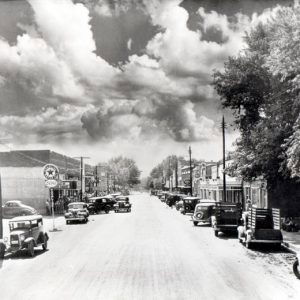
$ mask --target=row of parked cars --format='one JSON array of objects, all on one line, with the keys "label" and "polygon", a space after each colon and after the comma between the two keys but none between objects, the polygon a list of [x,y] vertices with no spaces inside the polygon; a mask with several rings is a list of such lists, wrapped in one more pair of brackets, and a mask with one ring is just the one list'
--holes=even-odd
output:
[{"label": "row of parked cars", "polygon": [[255,244],[269,244],[278,249],[283,241],[281,229],[280,209],[266,209],[254,207],[249,208],[247,211],[242,212],[242,206],[240,203],[220,202],[209,199],[202,199],[180,194],[174,194],[166,192],[161,192],[156,194],[160,200],[171,207],[174,207],[183,214],[191,214],[192,221],[194,226],[201,224],[207,224],[212,226],[214,234],[217,237],[221,231],[223,234],[236,233],[239,241],[249,248]]},{"label": "row of parked cars", "polygon": [[[47,251],[49,237],[44,227],[43,221],[43,217],[37,213],[35,209],[29,206],[25,205],[19,200],[12,201],[7,201],[2,208],[4,218],[12,218],[9,222],[9,229],[10,233],[8,238],[0,239],[0,259],[4,258],[6,253],[16,253],[20,251],[26,251],[31,258],[35,255],[34,251],[35,247],[42,247],[43,250]],[[88,202],[73,202],[68,204],[68,208],[64,216],[65,216],[66,224],[77,221],[87,223],[90,214],[98,214],[102,212],[108,213],[112,210],[117,213],[122,211],[129,212],[131,211],[131,204],[128,197],[118,194],[90,198]]]},{"label": "row of parked cars", "polygon": [[94,197],[89,198],[87,203],[85,202],[74,202],[69,204],[68,209],[65,213],[66,224],[70,224],[72,222],[81,222],[88,223],[88,218],[90,214],[99,214],[103,212],[107,214],[111,211],[114,211],[115,213],[124,212],[131,212],[132,205],[129,201],[129,196],[124,196],[118,193],[119,194],[113,194],[104,196]]}]

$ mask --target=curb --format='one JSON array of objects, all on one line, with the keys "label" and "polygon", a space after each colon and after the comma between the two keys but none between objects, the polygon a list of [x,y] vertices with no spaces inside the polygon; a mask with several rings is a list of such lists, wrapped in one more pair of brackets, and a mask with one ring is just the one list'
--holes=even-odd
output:
[{"label": "curb", "polygon": [[282,245],[282,247],[288,251],[289,252],[293,254],[297,255],[300,249],[291,243],[287,242],[283,242]]}]

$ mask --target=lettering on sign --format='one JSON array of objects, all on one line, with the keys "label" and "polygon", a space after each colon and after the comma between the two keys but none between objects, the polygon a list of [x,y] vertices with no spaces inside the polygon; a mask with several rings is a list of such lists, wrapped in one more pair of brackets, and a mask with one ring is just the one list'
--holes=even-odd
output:
[{"label": "lettering on sign", "polygon": [[52,164],[46,164],[43,169],[43,174],[46,180],[51,180],[58,179],[59,173],[59,171],[58,167]]}]

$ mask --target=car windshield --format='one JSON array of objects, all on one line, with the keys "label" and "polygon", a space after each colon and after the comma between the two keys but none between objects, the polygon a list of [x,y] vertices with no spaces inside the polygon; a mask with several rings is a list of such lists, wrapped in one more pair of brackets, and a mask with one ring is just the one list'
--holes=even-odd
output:
[{"label": "car windshield", "polygon": [[27,229],[31,228],[31,222],[29,221],[19,221],[17,222],[10,222],[10,228],[11,230],[22,229]]},{"label": "car windshield", "polygon": [[70,206],[69,204],[69,209],[84,209],[84,205],[82,204],[71,204]]}]

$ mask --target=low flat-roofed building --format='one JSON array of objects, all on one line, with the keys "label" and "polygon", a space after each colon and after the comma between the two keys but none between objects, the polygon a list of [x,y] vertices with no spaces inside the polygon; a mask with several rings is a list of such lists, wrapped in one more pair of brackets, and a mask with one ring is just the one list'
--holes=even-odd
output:
[{"label": "low flat-roofed building", "polygon": [[[43,173],[43,167],[47,164],[55,164],[59,169],[59,177],[58,184],[53,190],[53,195],[54,201],[61,197],[66,196],[72,199],[78,198],[80,189],[80,161],[76,159],[48,150],[22,150],[18,151],[0,152],[0,167],[3,203],[9,200],[20,200],[25,204],[29,205],[37,209],[39,213],[46,214],[46,201],[50,198],[49,189],[45,185],[45,179]],[[85,172],[86,176],[93,176],[93,169],[90,165],[85,165]]]}]

